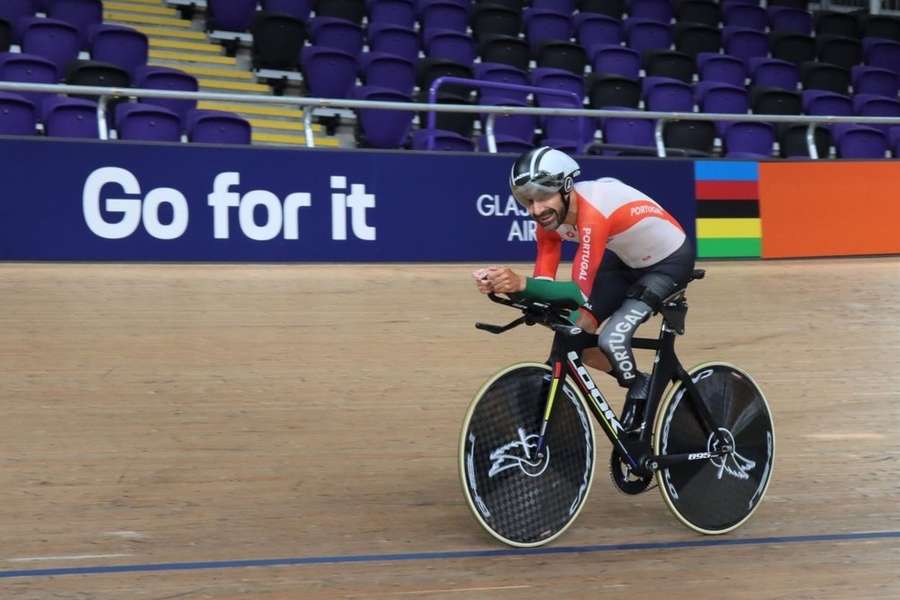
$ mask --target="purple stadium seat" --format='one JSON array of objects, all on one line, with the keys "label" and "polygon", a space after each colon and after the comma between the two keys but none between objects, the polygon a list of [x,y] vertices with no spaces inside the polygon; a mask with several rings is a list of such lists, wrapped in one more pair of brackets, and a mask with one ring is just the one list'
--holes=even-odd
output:
[{"label": "purple stadium seat", "polygon": [[663,77],[646,77],[643,81],[643,94],[647,110],[652,111],[693,112],[694,106],[694,100],[692,86],[679,80]]},{"label": "purple stadium seat", "polygon": [[81,40],[79,32],[75,26],[65,21],[47,18],[31,18],[21,19],[22,52],[44,57],[56,65],[58,77],[62,77],[68,65],[77,58],[80,50]]},{"label": "purple stadium seat", "polygon": [[364,39],[362,27],[350,21],[333,17],[316,17],[310,20],[308,27],[311,43],[316,46],[332,48],[356,56],[361,52]]},{"label": "purple stadium seat", "polygon": [[[494,126],[494,131],[495,135],[500,135],[528,142],[533,140],[538,123],[538,117],[535,115],[495,115]],[[522,102],[504,101],[502,105],[525,107],[528,103]],[[487,115],[481,115],[482,129],[484,132],[486,127]]]},{"label": "purple stadium seat", "polygon": [[851,124],[835,124],[834,130],[837,141],[836,145],[838,157],[843,158],[868,159],[880,159],[885,158],[888,147],[888,142],[886,134],[877,128]]},{"label": "purple stadium seat", "polygon": [[727,158],[758,159],[771,158],[775,139],[775,133],[772,125],[767,123],[751,122],[735,122],[725,130],[723,141]]},{"label": "purple stadium seat", "polygon": [[850,97],[832,92],[817,90],[806,90],[802,92],[803,110],[805,114],[821,116],[852,116],[854,113]]},{"label": "purple stadium seat", "polygon": [[[526,72],[506,64],[496,63],[477,63],[473,65],[475,78],[480,80],[526,86],[530,85],[530,81]],[[525,103],[528,92],[486,88],[481,88],[479,100],[481,104],[505,104],[510,103],[514,104]]]},{"label": "purple stadium seat", "polygon": [[228,31],[245,32],[249,30],[253,22],[256,11],[256,0],[207,0],[207,23],[206,27],[209,32],[219,30]]},{"label": "purple stadium seat", "polygon": [[45,106],[44,129],[47,136],[54,137],[99,139],[99,130],[97,112],[97,103],[84,99],[57,97],[47,102]]},{"label": "purple stadium seat", "polygon": [[[29,83],[54,84],[60,82],[55,64],[43,57],[22,53],[5,53],[0,56],[0,81],[25,82]],[[32,92],[22,92],[18,94],[33,104],[36,111],[36,115],[39,120],[43,113],[42,108],[44,103],[51,95],[46,93]]]},{"label": "purple stadium seat", "polygon": [[[746,88],[717,82],[702,81],[695,86],[695,97],[701,112],[708,113],[739,114],[747,114],[749,110],[749,100]],[[715,122],[716,128],[720,137],[732,122]]]},{"label": "purple stadium seat", "polygon": [[607,16],[594,13],[583,12],[575,15],[573,19],[577,40],[582,46],[590,51],[595,45],[619,45],[623,39],[621,21]]},{"label": "purple stadium seat", "polygon": [[252,129],[249,122],[235,114],[223,111],[195,110],[188,114],[186,129],[189,141],[195,143],[250,145],[252,138]]},{"label": "purple stadium seat", "polygon": [[324,16],[344,19],[358,24],[362,24],[366,11],[365,0],[315,0],[315,9],[316,15],[320,17]]},{"label": "purple stadium seat", "polygon": [[768,16],[764,8],[752,4],[729,4],[724,7],[723,14],[723,22],[726,27],[735,27],[751,29],[762,32],[765,31],[768,24]]},{"label": "purple stadium seat", "polygon": [[87,49],[89,44],[90,36],[92,29],[103,21],[103,6],[101,0],[53,0],[49,8],[48,17],[68,22],[75,26],[79,30],[80,49]]},{"label": "purple stadium seat", "polygon": [[890,70],[896,73],[900,73],[900,43],[880,38],[863,38],[863,44],[866,64],[870,66],[882,68]]},{"label": "purple stadium seat", "polygon": [[760,57],[755,57],[748,60],[751,81],[754,86],[773,87],[793,91],[797,89],[800,78],[799,68],[793,63],[779,59]]},{"label": "purple stadium seat", "polygon": [[413,131],[412,138],[412,148],[418,150],[427,150],[429,139],[433,140],[433,150],[442,151],[473,151],[474,147],[470,139],[454,132],[436,129],[432,130],[424,129]]},{"label": "purple stadium seat", "polygon": [[544,9],[569,14],[575,13],[576,5],[575,0],[532,0],[531,7],[537,9]]},{"label": "purple stadium seat", "polygon": [[410,0],[373,0],[368,3],[369,17],[370,22],[374,22],[397,25],[405,27],[413,27],[416,19],[415,8],[414,3]]},{"label": "purple stadium seat", "polygon": [[544,42],[560,40],[568,42],[573,35],[573,27],[570,14],[556,12],[549,10],[528,8],[523,11],[526,35],[533,52]]},{"label": "purple stadium seat", "polygon": [[0,18],[8,22],[13,27],[13,41],[20,40],[21,30],[18,24],[20,20],[34,15],[36,9],[33,0],[2,0],[0,3]]},{"label": "purple stadium seat", "polygon": [[652,20],[628,17],[624,23],[627,46],[639,52],[656,49],[669,49],[672,44],[672,30],[670,25]]},{"label": "purple stadium seat", "polygon": [[746,61],[755,57],[766,57],[769,53],[769,37],[763,32],[744,27],[726,26],[723,30],[723,46],[726,54],[740,58]]},{"label": "purple stadium seat", "polygon": [[851,68],[854,93],[862,94],[872,94],[892,97],[896,97],[900,91],[900,74],[893,71],[876,67],[858,65]]},{"label": "purple stadium seat", "polygon": [[419,47],[419,36],[413,29],[389,24],[371,23],[368,28],[368,40],[370,51],[399,55],[415,63],[418,59]]},{"label": "purple stadium seat", "polygon": [[723,9],[733,5],[747,5],[760,6],[760,0],[722,0]]},{"label": "purple stadium seat", "polygon": [[[162,90],[184,91],[193,92],[199,90],[198,81],[194,76],[174,68],[154,66],[146,66],[135,69],[134,87],[139,88]],[[153,98],[140,99],[141,103],[159,106],[167,109],[182,118],[191,110],[197,107],[197,100],[188,100]]]},{"label": "purple stadium seat", "polygon": [[0,92],[0,135],[34,135],[37,112],[33,103],[22,95]]},{"label": "purple stadium seat", "polygon": [[165,142],[178,142],[181,138],[181,120],[179,115],[160,106],[140,103],[122,105],[117,121],[118,139]]},{"label": "purple stadium seat", "polygon": [[769,24],[771,31],[789,32],[810,35],[812,31],[812,15],[807,11],[784,6],[770,6],[768,9]]},{"label": "purple stadium seat", "polygon": [[674,15],[672,4],[670,0],[630,0],[626,9],[629,17],[652,20],[667,24],[670,23]]},{"label": "purple stadium seat", "polygon": [[269,13],[273,13],[282,14],[294,17],[304,22],[308,21],[313,5],[313,0],[262,0],[262,10]]},{"label": "purple stadium seat", "polygon": [[313,97],[338,98],[347,98],[353,86],[358,68],[355,56],[332,48],[326,48],[314,46],[307,46],[302,49],[302,68],[309,95]]},{"label": "purple stadium seat", "polygon": [[459,64],[472,65],[476,55],[474,40],[468,34],[453,30],[436,28],[427,31],[424,36],[424,44],[427,56],[431,58],[451,60]]},{"label": "purple stadium seat", "polygon": [[900,158],[900,126],[892,126],[889,130],[888,136],[889,140],[889,144],[892,150],[894,157]]},{"label": "purple stadium seat", "polygon": [[745,62],[741,59],[730,55],[713,53],[700,53],[697,58],[699,79],[703,81],[716,81],[744,87],[747,76],[747,68]]},{"label": "purple stadium seat", "polygon": [[[633,118],[607,118],[603,120],[602,127],[604,143],[645,147],[651,148],[655,147],[655,140],[654,133],[655,123],[652,119]],[[603,155],[617,155],[622,154],[622,150],[611,150],[603,150]],[[612,110],[627,110],[621,107],[608,107]]]},{"label": "purple stadium seat", "polygon": [[[495,142],[498,153],[522,154],[535,147],[532,142],[517,138],[513,136],[497,134],[495,132]],[[478,150],[481,152],[488,152],[488,146],[487,135],[481,135],[478,139]]]},{"label": "purple stadium seat", "polygon": [[608,75],[618,75],[638,80],[641,64],[641,55],[638,51],[622,46],[601,45],[592,47],[592,73]]},{"label": "purple stadium seat", "polygon": [[449,29],[465,33],[468,25],[468,9],[458,3],[441,0],[429,0],[428,2],[421,5],[420,21],[423,33],[433,29]]},{"label": "purple stadium seat", "polygon": [[[359,124],[367,146],[375,148],[398,148],[404,146],[408,137],[414,113],[405,111],[370,109],[356,109]],[[391,89],[371,86],[367,86],[354,89],[354,95],[357,99],[376,101],[410,102],[411,98],[408,94],[404,94]]]},{"label": "purple stadium seat", "polygon": [[416,71],[413,63],[402,57],[385,53],[369,52],[361,55],[360,62],[362,75],[361,79],[365,82],[366,86],[390,89],[402,94],[411,95],[415,86],[416,78]]},{"label": "purple stadium seat", "polygon": [[137,68],[146,64],[148,59],[148,39],[145,34],[129,27],[117,25],[100,25],[95,28],[91,43],[91,59],[117,65],[133,75]]},{"label": "purple stadium seat", "polygon": [[[900,117],[900,101],[895,97],[885,97],[866,94],[858,94],[853,97],[853,107],[855,114],[863,116],[877,116]],[[892,125],[884,124],[874,124],[871,126],[885,133],[889,131]]]},{"label": "purple stadium seat", "polygon": [[584,78],[575,75],[568,71],[560,69],[544,67],[538,67],[531,71],[531,84],[537,87],[564,91],[573,93],[578,99],[577,103],[572,99],[554,94],[549,95],[535,92],[535,100],[539,106],[558,106],[562,103],[580,108],[583,103],[585,93],[584,86]]}]

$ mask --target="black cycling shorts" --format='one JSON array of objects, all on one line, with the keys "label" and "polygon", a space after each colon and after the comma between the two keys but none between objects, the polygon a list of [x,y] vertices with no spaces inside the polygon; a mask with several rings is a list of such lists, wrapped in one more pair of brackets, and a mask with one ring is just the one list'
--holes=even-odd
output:
[{"label": "black cycling shorts", "polygon": [[[662,300],[673,292],[686,286],[691,279],[696,257],[693,245],[688,238],[684,243],[670,255],[654,265],[643,268],[633,268],[628,266],[614,253],[607,249],[604,254],[593,284],[589,300],[582,308],[593,315],[599,325],[617,310],[628,297],[645,299],[655,297]],[[648,302],[656,312],[660,307]],[[652,294],[648,295],[643,294],[645,289]]]}]

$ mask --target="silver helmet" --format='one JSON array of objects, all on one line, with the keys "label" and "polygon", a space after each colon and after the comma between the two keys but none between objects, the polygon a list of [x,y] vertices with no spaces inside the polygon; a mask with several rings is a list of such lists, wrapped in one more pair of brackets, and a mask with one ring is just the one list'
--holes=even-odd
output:
[{"label": "silver helmet", "polygon": [[543,146],[529,151],[521,156],[512,167],[510,175],[510,188],[512,194],[520,204],[527,207],[535,200],[541,199],[556,193],[562,193],[564,202],[568,205],[568,196],[574,184],[573,178],[580,174],[580,168],[577,162],[563,152],[549,147]]}]

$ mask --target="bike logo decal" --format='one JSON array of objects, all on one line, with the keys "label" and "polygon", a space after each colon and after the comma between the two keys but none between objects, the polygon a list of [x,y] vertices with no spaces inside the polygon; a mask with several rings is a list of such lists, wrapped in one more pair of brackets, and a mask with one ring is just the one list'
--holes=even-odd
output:
[{"label": "bike logo decal", "polygon": [[[718,468],[717,479],[722,480],[723,473],[727,473],[733,477],[744,480],[749,479],[748,473],[756,467],[756,462],[740,455],[737,451],[734,438],[730,431],[724,428],[719,428],[718,431],[722,433],[732,450],[726,456],[717,456],[710,458],[710,462]],[[719,449],[718,440],[715,433],[711,433],[707,443],[708,453],[718,453]]]},{"label": "bike logo decal", "polygon": [[491,514],[479,493],[477,487],[477,479],[475,473],[474,459],[475,449],[475,443],[476,437],[473,432],[468,435],[469,446],[469,450],[466,457],[466,469],[472,498],[478,509],[486,518],[490,518]]},{"label": "bike logo decal", "polygon": [[524,429],[520,427],[518,431],[519,439],[506,444],[492,451],[489,457],[492,462],[488,475],[489,479],[506,470],[518,467],[522,473],[530,477],[537,477],[543,474],[549,464],[550,456],[549,446],[544,448],[544,453],[541,457],[536,455],[537,445],[539,434],[526,435]]},{"label": "bike logo decal", "polygon": [[567,357],[570,363],[575,369],[578,375],[578,380],[589,396],[593,400],[609,426],[617,437],[620,432],[624,431],[624,428],[617,419],[615,414],[606,402],[600,391],[596,386],[584,366],[579,361],[579,357],[577,353],[573,351],[568,353]]}]

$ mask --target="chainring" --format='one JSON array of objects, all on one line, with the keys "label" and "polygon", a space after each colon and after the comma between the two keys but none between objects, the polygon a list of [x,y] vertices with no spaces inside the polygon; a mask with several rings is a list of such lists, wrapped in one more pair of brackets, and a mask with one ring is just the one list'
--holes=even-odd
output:
[{"label": "chainring", "polygon": [[640,476],[631,471],[630,466],[619,455],[614,449],[610,457],[610,478],[620,492],[629,495],[636,495],[642,493],[647,490],[653,480],[653,475]]}]

